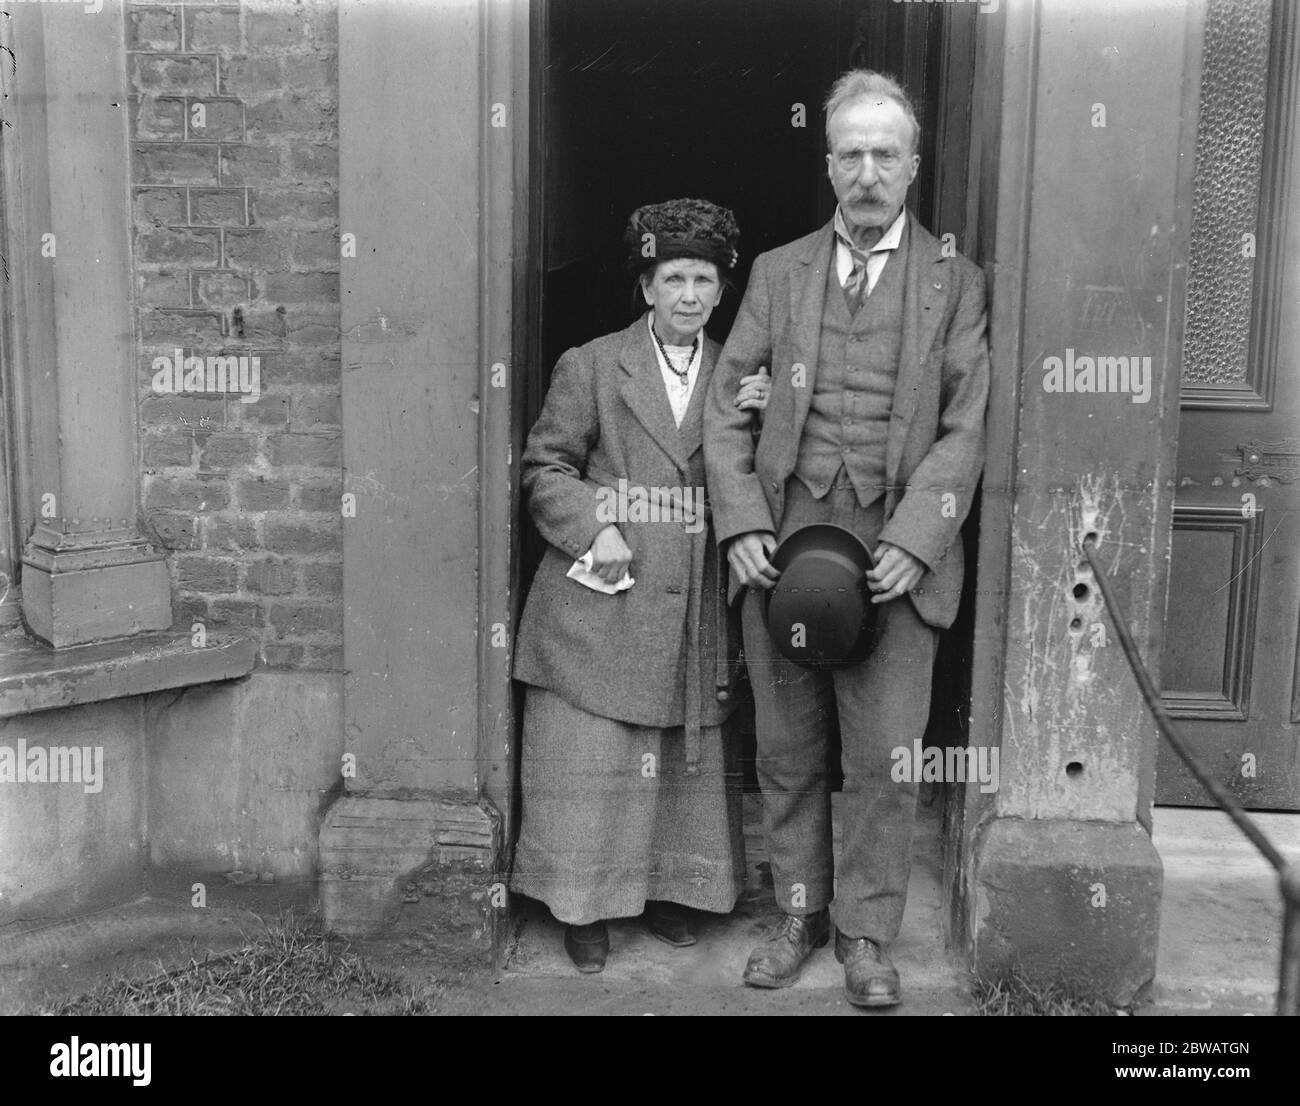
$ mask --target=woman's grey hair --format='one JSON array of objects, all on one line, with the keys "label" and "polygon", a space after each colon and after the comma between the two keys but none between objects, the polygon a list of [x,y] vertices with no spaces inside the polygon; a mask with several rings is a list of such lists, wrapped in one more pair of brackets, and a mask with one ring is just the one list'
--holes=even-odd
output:
[{"label": "woman's grey hair", "polygon": [[913,128],[912,154],[918,153],[920,144],[920,127],[912,102],[901,85],[890,76],[866,69],[855,69],[846,72],[837,79],[831,88],[824,105],[827,149],[829,153],[831,145],[829,125],[832,117],[839,108],[861,99],[880,98],[892,100],[902,108]]}]

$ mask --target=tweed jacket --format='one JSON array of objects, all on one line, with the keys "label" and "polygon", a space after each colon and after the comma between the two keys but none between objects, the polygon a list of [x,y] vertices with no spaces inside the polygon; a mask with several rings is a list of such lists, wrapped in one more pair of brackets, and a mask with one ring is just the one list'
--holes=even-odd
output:
[{"label": "tweed jacket", "polygon": [[[695,387],[680,429],[675,423],[644,315],[627,328],[566,352],[558,361],[541,415],[529,436],[522,460],[522,484],[531,516],[548,545],[523,611],[512,670],[516,680],[550,689],[580,708],[602,716],[648,726],[687,726],[687,764],[698,754],[698,728],[720,724],[731,711],[739,634],[725,602],[725,576],[704,505],[703,412],[720,347],[706,335]],[[626,489],[692,489],[695,505],[638,521],[635,507],[617,524],[632,553],[633,588],[610,596],[593,591],[565,575],[610,520],[608,509],[622,480]]]},{"label": "tweed jacket", "polygon": [[[984,274],[975,264],[951,254],[908,213],[909,249],[906,267],[900,356],[886,445],[885,524],[879,538],[921,559],[927,570],[909,597],[924,622],[945,629],[955,619],[962,586],[963,550],[958,536],[983,466],[988,373]],[[778,531],[783,512],[783,498],[810,406],[817,367],[828,266],[833,264],[833,221],[813,233],[756,258],[743,301],[712,378],[705,416],[705,459],[719,545],[749,531]],[[772,384],[761,433],[755,442],[749,412],[737,410],[733,402],[741,378],[762,366],[770,367]],[[740,590],[733,579],[730,598]]]}]

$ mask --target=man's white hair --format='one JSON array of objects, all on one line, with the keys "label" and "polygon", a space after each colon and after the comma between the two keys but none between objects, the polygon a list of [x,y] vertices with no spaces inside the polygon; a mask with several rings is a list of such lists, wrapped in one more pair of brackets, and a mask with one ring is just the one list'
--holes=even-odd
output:
[{"label": "man's white hair", "polygon": [[912,154],[918,153],[920,145],[920,126],[911,101],[903,87],[893,77],[866,69],[855,69],[846,72],[837,79],[831,88],[824,105],[827,149],[831,149],[830,120],[838,109],[850,103],[865,99],[886,99],[894,101],[902,108],[913,128]]}]

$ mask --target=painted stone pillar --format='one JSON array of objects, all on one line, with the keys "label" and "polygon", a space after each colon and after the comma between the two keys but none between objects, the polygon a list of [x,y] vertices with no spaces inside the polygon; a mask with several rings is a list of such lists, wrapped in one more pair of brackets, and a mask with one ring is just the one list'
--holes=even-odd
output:
[{"label": "painted stone pillar", "polygon": [[13,125],[20,180],[7,169],[6,190],[22,238],[20,259],[15,259],[16,304],[12,350],[17,363],[20,514],[33,528],[22,555],[22,612],[30,631],[57,648],[170,627],[170,583],[163,554],[138,529],[135,406],[138,394],[130,288],[127,86],[122,8],[113,5],[91,14],[78,5],[21,5],[13,14],[15,47]]},{"label": "painted stone pillar", "polygon": [[1154,977],[1162,869],[1149,835],[1156,734],[1081,551],[1084,535],[1095,534],[1140,649],[1158,675],[1171,520],[1199,49],[1200,4],[1110,2],[1006,5],[999,64],[1003,89],[997,198],[992,330],[994,374],[1004,374],[989,417],[1007,454],[991,458],[986,477],[986,519],[1004,519],[1005,578],[987,541],[982,547],[976,652],[1001,659],[1000,680],[975,682],[973,717],[1000,737],[1001,783],[997,795],[967,801],[966,925],[977,971],[991,977],[1014,971],[1039,980],[1066,981],[1123,1004],[1133,1000]]},{"label": "painted stone pillar", "polygon": [[508,682],[510,506],[509,383],[499,368],[510,362],[514,149],[527,119],[516,111],[525,100],[509,68],[524,6],[462,0],[433,6],[394,2],[340,6],[340,203],[343,385],[345,658],[343,795],[327,810],[320,837],[322,905],[331,930],[361,934],[391,927],[423,929],[445,946],[490,951],[504,902],[504,877],[499,874],[503,822],[493,799],[507,793]]}]

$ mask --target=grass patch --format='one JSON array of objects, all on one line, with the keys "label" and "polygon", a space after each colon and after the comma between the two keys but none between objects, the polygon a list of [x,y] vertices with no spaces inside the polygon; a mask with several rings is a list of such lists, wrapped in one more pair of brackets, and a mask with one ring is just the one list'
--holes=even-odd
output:
[{"label": "grass patch", "polygon": [[324,936],[315,925],[288,915],[232,952],[195,959],[180,967],[140,978],[114,975],[87,993],[46,1006],[40,1013],[58,1016],[304,1016],[337,1014],[414,1016],[433,1013],[431,1003],[398,975],[370,965],[340,941]]},{"label": "grass patch", "polygon": [[1063,984],[1034,984],[1017,974],[993,979],[974,979],[973,994],[979,1016],[1114,1016],[1118,1011],[1106,1001]]}]

